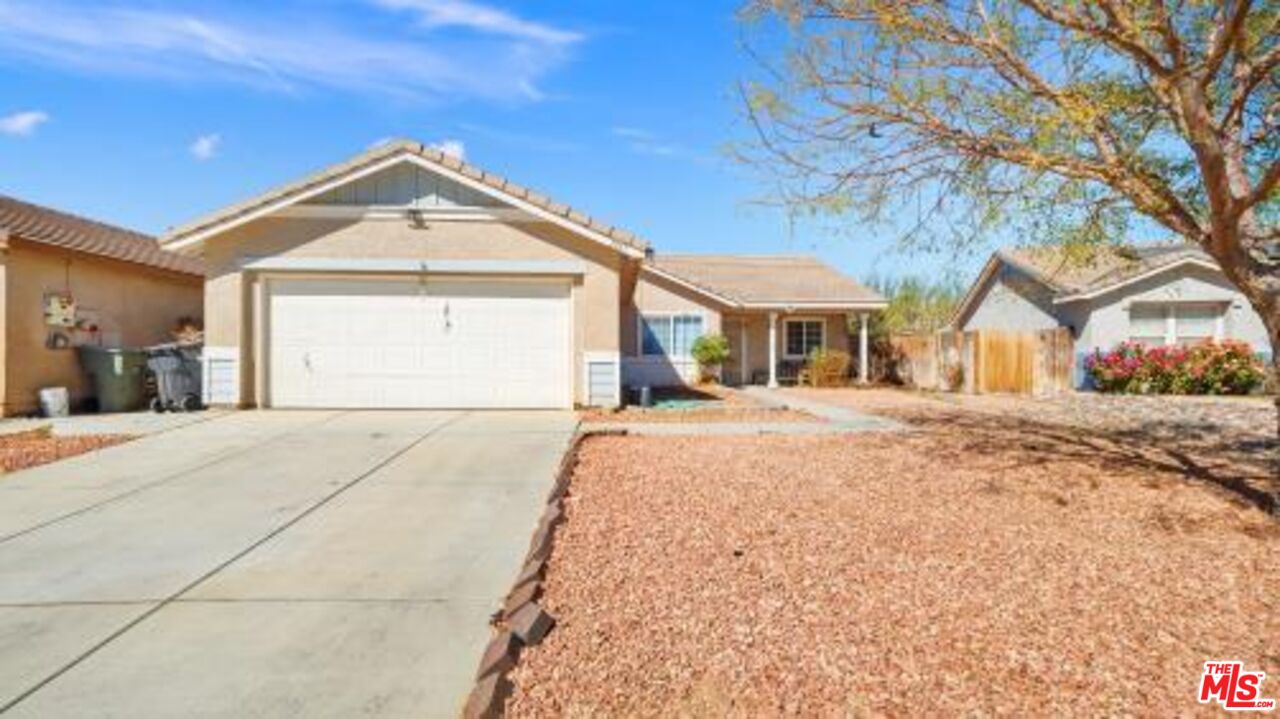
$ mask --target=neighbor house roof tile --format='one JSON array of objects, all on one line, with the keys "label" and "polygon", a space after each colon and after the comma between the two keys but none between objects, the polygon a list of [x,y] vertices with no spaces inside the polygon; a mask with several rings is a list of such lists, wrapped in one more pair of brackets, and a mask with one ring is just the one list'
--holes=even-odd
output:
[{"label": "neighbor house roof tile", "polygon": [[1188,259],[1195,259],[1212,263],[1212,257],[1194,245],[1179,243],[1123,246],[1077,247],[1058,245],[1006,248],[997,253],[1001,259],[1030,273],[1049,285],[1057,294],[1068,295],[1092,291],[1117,284],[1159,268]]},{"label": "neighbor house roof tile", "polygon": [[199,260],[162,249],[155,238],[144,234],[5,196],[0,194],[0,230],[7,231],[11,237],[34,243],[98,256],[163,270],[198,276],[204,276],[203,264]]}]

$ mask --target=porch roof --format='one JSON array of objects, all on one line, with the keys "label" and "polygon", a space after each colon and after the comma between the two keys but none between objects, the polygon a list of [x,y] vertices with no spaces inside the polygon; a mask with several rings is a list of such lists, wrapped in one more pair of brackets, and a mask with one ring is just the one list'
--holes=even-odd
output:
[{"label": "porch roof", "polygon": [[725,304],[745,309],[881,309],[888,305],[884,297],[814,257],[798,255],[765,256],[731,255],[656,254],[647,261],[648,269],[681,282]]}]

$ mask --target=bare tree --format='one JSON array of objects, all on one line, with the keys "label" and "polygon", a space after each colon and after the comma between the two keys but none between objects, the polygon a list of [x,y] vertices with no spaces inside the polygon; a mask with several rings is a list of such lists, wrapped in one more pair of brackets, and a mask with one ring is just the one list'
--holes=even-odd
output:
[{"label": "bare tree", "polygon": [[758,136],[741,154],[779,174],[786,203],[819,211],[858,212],[869,222],[910,210],[916,222],[903,233],[914,242],[964,241],[1015,221],[1042,236],[1088,244],[1122,236],[1134,216],[1142,216],[1209,253],[1262,317],[1273,345],[1273,373],[1280,375],[1280,201],[1280,0],[750,0],[742,11],[748,22],[748,49],[760,62],[762,79],[742,85],[743,100]]}]

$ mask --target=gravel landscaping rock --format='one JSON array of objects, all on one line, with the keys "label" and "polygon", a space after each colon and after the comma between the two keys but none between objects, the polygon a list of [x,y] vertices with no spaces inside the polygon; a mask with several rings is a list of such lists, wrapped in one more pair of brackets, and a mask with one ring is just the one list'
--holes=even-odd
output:
[{"label": "gravel landscaping rock", "polygon": [[841,436],[753,437],[602,437],[584,443],[549,564],[541,603],[556,620],[556,630],[521,656],[507,710],[515,716],[789,715],[1218,715],[1220,710],[1195,703],[1203,661],[1229,657],[1268,674],[1264,696],[1280,692],[1280,522],[1204,481],[1188,481],[1188,468],[1152,450],[1050,425],[906,395],[889,397],[854,391],[862,409],[881,401],[881,411],[913,424],[912,431]]},{"label": "gravel landscaping rock", "polygon": [[0,434],[0,474],[14,472],[129,441],[136,437],[128,435],[92,435],[56,436],[47,428]]}]

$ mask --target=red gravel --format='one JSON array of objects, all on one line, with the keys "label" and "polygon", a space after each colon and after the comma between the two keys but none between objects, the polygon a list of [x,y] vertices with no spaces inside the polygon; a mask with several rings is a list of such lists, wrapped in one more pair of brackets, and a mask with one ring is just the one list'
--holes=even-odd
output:
[{"label": "red gravel", "polygon": [[132,435],[88,435],[61,437],[53,436],[47,428],[0,435],[0,474],[11,472],[48,463],[132,440]]},{"label": "red gravel", "polygon": [[545,602],[559,624],[542,645],[526,652],[513,677],[518,688],[509,706],[514,715],[875,714],[930,716],[958,714],[1219,714],[1194,702],[1201,663],[1212,658],[1238,658],[1268,674],[1263,696],[1280,693],[1280,523],[1158,460],[1120,446],[1079,442],[1071,433],[1042,431],[1024,421],[956,410],[910,432],[817,437],[604,437],[587,440],[575,475],[550,565]]}]

